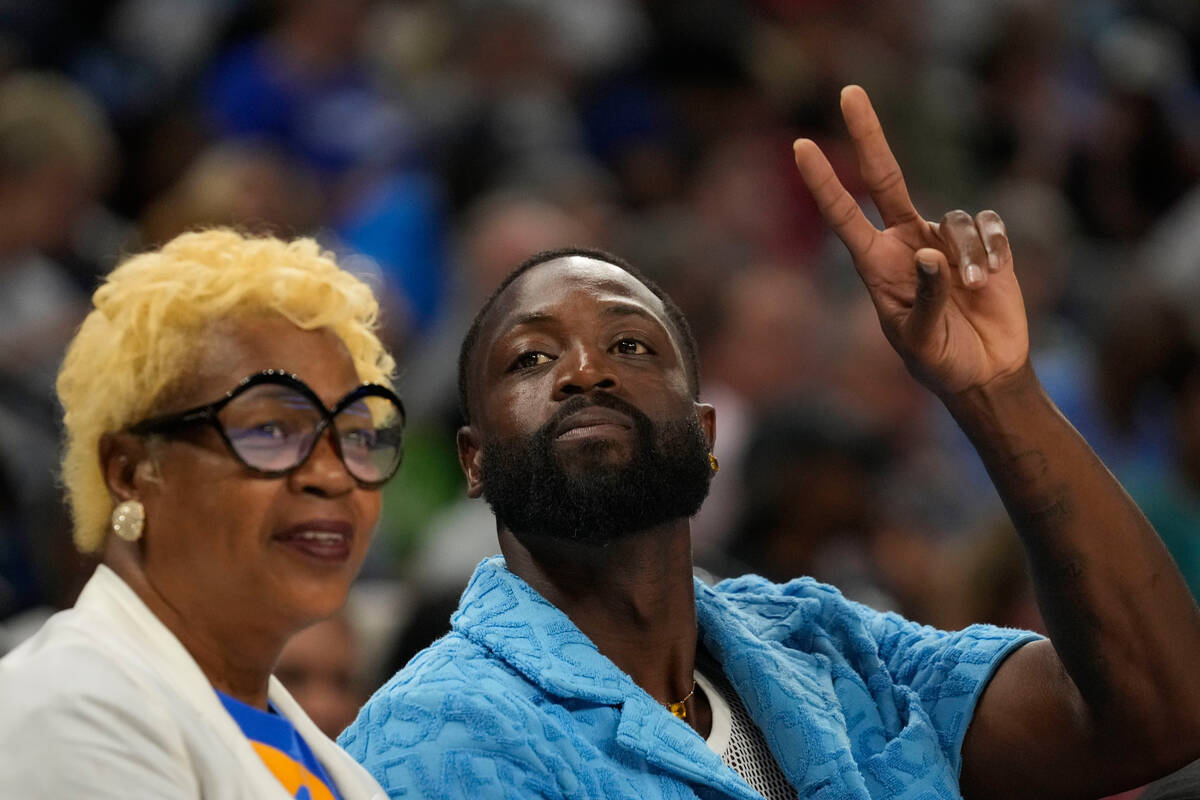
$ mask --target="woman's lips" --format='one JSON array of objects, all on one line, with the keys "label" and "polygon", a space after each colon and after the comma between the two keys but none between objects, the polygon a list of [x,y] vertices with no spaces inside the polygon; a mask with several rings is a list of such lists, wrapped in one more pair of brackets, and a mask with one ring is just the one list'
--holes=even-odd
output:
[{"label": "woman's lips", "polygon": [[307,556],[320,561],[335,563],[343,562],[349,558],[353,539],[353,526],[346,522],[327,520],[309,520],[292,526],[276,534],[273,539]]}]

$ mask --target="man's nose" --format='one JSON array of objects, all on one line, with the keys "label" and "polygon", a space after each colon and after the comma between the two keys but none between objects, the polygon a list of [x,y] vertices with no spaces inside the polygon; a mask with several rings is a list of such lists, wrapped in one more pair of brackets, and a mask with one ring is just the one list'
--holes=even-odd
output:
[{"label": "man's nose", "polygon": [[606,353],[579,343],[559,356],[559,371],[555,381],[555,395],[560,398],[589,392],[595,389],[601,389],[611,391],[619,387],[619,379]]}]

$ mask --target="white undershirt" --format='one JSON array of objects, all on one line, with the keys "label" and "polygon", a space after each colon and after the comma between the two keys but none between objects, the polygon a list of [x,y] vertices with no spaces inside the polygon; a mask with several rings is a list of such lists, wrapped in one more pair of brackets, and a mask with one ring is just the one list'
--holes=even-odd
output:
[{"label": "white undershirt", "polygon": [[727,702],[703,674],[695,669],[693,678],[708,699],[711,710],[712,723],[709,735],[706,740],[707,747],[716,754],[723,757],[728,749],[731,730],[731,713]]},{"label": "white undershirt", "polygon": [[711,710],[712,724],[706,743],[709,749],[721,757],[723,762],[737,773],[752,788],[768,800],[793,800],[796,796],[796,791],[787,780],[770,750],[761,731],[750,717],[741,700],[715,664],[705,665],[715,677],[711,681],[697,669],[693,673],[697,685],[707,697]]}]

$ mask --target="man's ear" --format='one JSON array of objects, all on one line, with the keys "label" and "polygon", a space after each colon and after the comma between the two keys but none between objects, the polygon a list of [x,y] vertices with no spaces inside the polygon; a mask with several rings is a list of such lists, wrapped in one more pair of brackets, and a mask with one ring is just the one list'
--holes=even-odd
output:
[{"label": "man's ear", "polygon": [[716,427],[716,415],[714,407],[711,404],[696,402],[694,404],[696,416],[704,433],[710,453],[715,445]]},{"label": "man's ear", "polygon": [[127,433],[107,433],[100,438],[98,451],[101,472],[114,504],[131,499],[141,499],[146,483],[154,480],[155,468],[144,439]]},{"label": "man's ear", "polygon": [[481,496],[483,491],[483,485],[480,466],[482,453],[479,435],[471,425],[465,425],[457,431],[456,442],[459,462],[467,481],[467,495],[471,498],[477,498]]}]

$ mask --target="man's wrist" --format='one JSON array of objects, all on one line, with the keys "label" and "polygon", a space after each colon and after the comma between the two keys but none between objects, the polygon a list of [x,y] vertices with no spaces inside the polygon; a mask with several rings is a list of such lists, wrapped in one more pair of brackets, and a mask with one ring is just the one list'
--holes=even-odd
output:
[{"label": "man's wrist", "polygon": [[982,427],[989,429],[997,428],[1004,429],[1025,419],[1040,405],[1053,409],[1053,404],[1045,391],[1028,358],[1013,372],[998,376],[984,384],[953,393],[939,394],[939,398],[958,423],[969,435]]}]

